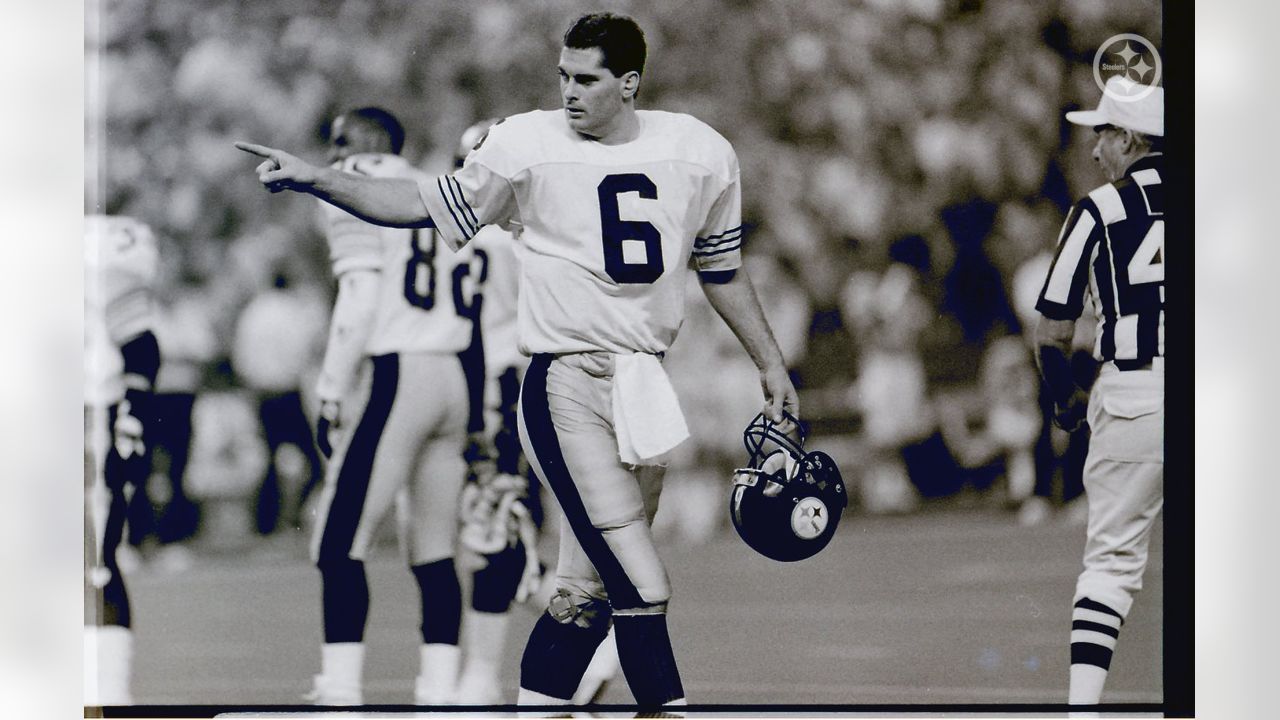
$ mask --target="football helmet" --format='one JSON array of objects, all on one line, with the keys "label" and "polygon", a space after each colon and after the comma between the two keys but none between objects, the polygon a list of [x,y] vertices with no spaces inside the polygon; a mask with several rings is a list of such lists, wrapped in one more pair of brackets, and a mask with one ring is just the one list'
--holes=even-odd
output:
[{"label": "football helmet", "polygon": [[487,137],[490,128],[497,123],[502,122],[502,118],[488,118],[479,121],[468,127],[461,136],[454,156],[455,167],[460,168],[471,151],[477,149]]},{"label": "football helmet", "polygon": [[783,562],[799,561],[815,555],[829,543],[835,532],[843,510],[847,504],[847,493],[839,469],[831,457],[820,451],[805,452],[806,433],[800,422],[788,413],[784,415],[797,429],[798,440],[780,431],[777,424],[760,414],[744,429],[743,440],[749,455],[749,466],[735,470],[730,498],[731,520],[738,533],[749,546],[766,557]]}]

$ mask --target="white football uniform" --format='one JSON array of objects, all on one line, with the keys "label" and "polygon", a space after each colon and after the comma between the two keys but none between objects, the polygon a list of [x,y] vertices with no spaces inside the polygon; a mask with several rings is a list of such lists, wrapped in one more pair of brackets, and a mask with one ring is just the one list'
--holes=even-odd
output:
[{"label": "white football uniform", "polygon": [[124,398],[123,363],[119,348],[130,339],[151,328],[154,318],[154,301],[152,289],[157,270],[158,256],[154,235],[147,225],[128,217],[89,216],[85,218],[86,226],[84,252],[84,340],[85,404],[96,407],[108,407]]},{"label": "white football uniform", "polygon": [[[377,317],[367,348],[370,355],[417,352],[456,353],[466,348],[471,341],[472,321],[458,312],[454,270],[470,258],[471,250],[455,252],[439,241],[439,233],[429,229],[404,229],[373,226],[327,203],[321,203],[322,221],[328,238],[333,271],[336,277],[352,270],[371,269],[382,273]],[[341,164],[343,170],[373,177],[417,177],[423,175],[399,155],[371,154],[352,155]]]},{"label": "white football uniform", "polygon": [[638,110],[640,137],[628,143],[609,147],[586,139],[571,130],[561,111],[535,111],[511,117],[491,128],[486,139],[468,157],[463,167],[451,175],[420,181],[421,197],[445,240],[457,248],[471,239],[483,224],[496,224],[519,235],[522,248],[519,324],[519,347],[527,354],[602,351],[661,353],[672,343],[684,316],[684,280],[691,256],[699,270],[723,270],[739,268],[741,239],[739,166],[731,145],[710,127],[685,114]]},{"label": "white football uniform", "polygon": [[[377,227],[322,202],[322,214],[335,276],[358,270],[375,271],[379,276],[378,302],[373,328],[366,345],[367,359],[357,388],[342,402],[344,430],[336,443],[318,508],[319,520],[311,551],[317,561],[331,554],[363,560],[373,535],[401,488],[408,487],[410,508],[409,552],[412,565],[452,556],[458,496],[466,471],[463,455],[470,405],[462,364],[457,354],[470,344],[473,329],[463,288],[471,270],[471,251],[455,252],[439,240],[437,231]],[[377,177],[412,177],[421,174],[399,155],[363,154],[347,157],[342,170]]]},{"label": "white football uniform", "polygon": [[482,227],[470,245],[473,249],[481,268],[479,273],[483,278],[483,301],[480,320],[485,347],[486,375],[493,378],[509,367],[523,367],[529,359],[520,352],[517,335],[518,293],[521,248],[517,239],[510,233],[494,225]]},{"label": "white football uniform", "polygon": [[620,145],[604,145],[573,132],[562,111],[533,111],[498,122],[455,174],[419,182],[420,196],[443,237],[454,247],[468,243],[484,225],[495,224],[517,235],[521,246],[518,324],[519,347],[532,358],[521,392],[519,422],[525,454],[540,477],[552,488],[564,513],[556,587],[580,603],[607,597],[616,614],[663,608],[670,594],[669,582],[648,529],[661,483],[662,467],[636,469],[621,462],[611,397],[615,354],[664,354],[683,322],[686,278],[689,270],[731,270],[741,266],[740,182],[737,158],[728,142],[711,128],[686,114],[638,110],[639,135]]}]

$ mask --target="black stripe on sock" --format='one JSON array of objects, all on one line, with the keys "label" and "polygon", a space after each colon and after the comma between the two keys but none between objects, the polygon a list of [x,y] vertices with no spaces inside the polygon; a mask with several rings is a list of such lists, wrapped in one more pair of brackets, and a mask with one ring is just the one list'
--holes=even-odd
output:
[{"label": "black stripe on sock", "polygon": [[1093,665],[1105,669],[1109,669],[1113,653],[1111,649],[1094,643],[1080,642],[1072,642],[1071,647],[1071,665],[1082,664]]},{"label": "black stripe on sock", "polygon": [[1099,623],[1083,620],[1074,620],[1072,623],[1072,630],[1084,630],[1093,631],[1108,635],[1114,638],[1118,638],[1119,633],[1119,629],[1114,627]]},{"label": "black stripe on sock", "polygon": [[1084,597],[1075,603],[1074,607],[1102,612],[1113,616],[1121,620],[1122,625],[1124,621],[1123,616],[1118,612],[1110,607],[1086,597]]}]

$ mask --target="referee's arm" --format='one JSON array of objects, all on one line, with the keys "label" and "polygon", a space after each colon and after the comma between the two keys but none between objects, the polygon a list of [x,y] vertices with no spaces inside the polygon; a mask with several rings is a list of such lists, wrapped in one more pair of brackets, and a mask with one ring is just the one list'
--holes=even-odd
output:
[{"label": "referee's arm", "polygon": [[1075,384],[1069,358],[1071,353],[1076,320],[1056,320],[1042,315],[1036,328],[1037,362],[1040,372],[1054,404],[1054,423],[1068,432],[1075,430],[1084,419],[1088,398],[1087,393]]}]

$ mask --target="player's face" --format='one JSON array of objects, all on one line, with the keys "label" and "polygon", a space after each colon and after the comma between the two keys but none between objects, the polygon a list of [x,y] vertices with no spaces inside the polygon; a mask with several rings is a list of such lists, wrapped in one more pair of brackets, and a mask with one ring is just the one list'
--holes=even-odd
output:
[{"label": "player's face", "polygon": [[385,141],[385,136],[379,131],[362,122],[349,122],[347,116],[340,116],[332,122],[329,146],[329,163],[343,160],[350,155],[373,152],[385,152],[389,150]]},{"label": "player's face", "polygon": [[618,124],[624,105],[623,78],[615,77],[610,70],[603,66],[603,52],[598,48],[581,49],[565,47],[562,51],[558,68],[562,101],[570,127],[580,134],[596,139],[606,137]]},{"label": "player's face", "polygon": [[1097,140],[1092,153],[1094,160],[1099,163],[1107,179],[1113,181],[1121,177],[1128,164],[1127,152],[1129,136],[1124,130],[1110,125],[1103,125],[1095,129]]}]

